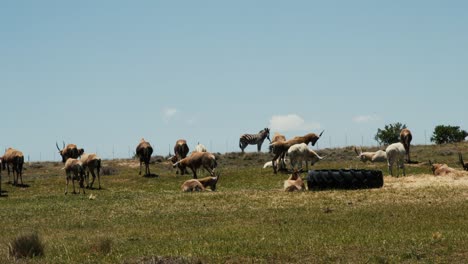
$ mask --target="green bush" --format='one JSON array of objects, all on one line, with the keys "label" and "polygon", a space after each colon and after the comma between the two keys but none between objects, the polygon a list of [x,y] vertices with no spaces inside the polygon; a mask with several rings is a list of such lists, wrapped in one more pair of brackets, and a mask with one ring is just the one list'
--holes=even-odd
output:
[{"label": "green bush", "polygon": [[44,254],[44,246],[37,233],[22,235],[16,238],[13,242],[9,244],[9,252],[10,256],[17,259],[30,257],[28,258],[43,256]]},{"label": "green bush", "polygon": [[388,145],[394,143],[399,142],[399,138],[401,130],[407,127],[405,125],[398,122],[394,124],[385,125],[384,129],[378,129],[377,134],[376,134],[374,139],[380,144],[378,145]]},{"label": "green bush", "polygon": [[439,125],[435,127],[433,134],[430,140],[434,142],[437,144],[452,143],[464,141],[464,139],[468,136],[468,132],[464,130],[461,130],[459,126],[451,126]]}]

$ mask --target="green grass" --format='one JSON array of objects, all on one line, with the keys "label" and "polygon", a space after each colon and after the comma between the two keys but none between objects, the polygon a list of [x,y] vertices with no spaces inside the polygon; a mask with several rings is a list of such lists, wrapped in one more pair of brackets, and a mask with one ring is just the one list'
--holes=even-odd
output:
[{"label": "green grass", "polygon": [[[7,176],[3,173],[3,187],[9,196],[0,198],[0,263],[14,262],[8,255],[8,244],[22,234],[37,233],[45,247],[43,257],[24,260],[28,263],[137,263],[159,258],[171,263],[254,263],[327,263],[464,263],[468,257],[466,246],[468,242],[468,185],[456,184],[459,178],[453,178],[454,184],[401,188],[394,187],[393,183],[405,183],[410,177],[393,178],[386,176],[384,188],[369,190],[334,190],[294,193],[282,192],[282,183],[288,176],[284,174],[273,175],[272,170],[262,170],[263,163],[269,159],[269,154],[248,153],[244,155],[232,153],[220,156],[219,167],[221,174],[217,192],[181,193],[180,186],[189,176],[177,176],[168,163],[152,164],[152,172],[159,174],[159,178],[145,178],[138,175],[138,170],[121,163],[134,161],[105,161],[104,165],[118,169],[119,174],[102,177],[103,190],[87,190],[86,195],[64,195],[65,178],[61,163],[44,163],[42,167],[28,166],[23,177],[28,188],[14,187],[5,183]],[[385,164],[364,164],[355,159],[355,154],[351,148],[318,151],[328,157],[313,167],[319,169],[346,168],[378,168],[387,173]],[[456,152],[460,151],[468,157],[468,144],[433,146],[415,146],[412,159],[422,161],[432,158],[458,168]],[[422,181],[431,177],[429,167],[423,164],[412,164],[406,169],[412,180]],[[96,199],[89,199],[90,194],[96,195]]]}]

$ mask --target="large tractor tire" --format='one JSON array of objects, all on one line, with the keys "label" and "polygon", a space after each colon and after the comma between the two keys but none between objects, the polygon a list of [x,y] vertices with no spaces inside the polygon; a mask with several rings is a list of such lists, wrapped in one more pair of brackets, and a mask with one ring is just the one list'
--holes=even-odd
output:
[{"label": "large tractor tire", "polygon": [[382,171],[378,170],[312,170],[308,172],[307,180],[308,190],[329,189],[356,189],[379,188],[383,187],[383,175]]}]

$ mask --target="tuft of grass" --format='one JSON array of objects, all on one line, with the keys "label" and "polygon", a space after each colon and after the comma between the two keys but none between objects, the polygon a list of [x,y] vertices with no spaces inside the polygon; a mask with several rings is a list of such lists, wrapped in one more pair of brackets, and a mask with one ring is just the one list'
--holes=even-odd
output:
[{"label": "tuft of grass", "polygon": [[112,251],[112,246],[113,242],[111,238],[104,237],[106,238],[99,238],[96,242],[96,243],[92,245],[91,250],[92,253],[95,253],[103,255],[109,255]]},{"label": "tuft of grass", "polygon": [[9,244],[9,255],[15,259],[39,257],[44,256],[44,245],[39,237],[38,233],[32,233],[30,234],[20,235]]}]

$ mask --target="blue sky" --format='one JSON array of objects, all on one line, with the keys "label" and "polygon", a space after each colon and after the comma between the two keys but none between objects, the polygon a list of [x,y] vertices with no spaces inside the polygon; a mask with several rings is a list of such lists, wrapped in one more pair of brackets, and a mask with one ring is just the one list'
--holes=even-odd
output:
[{"label": "blue sky", "polygon": [[199,141],[215,152],[238,151],[238,137],[244,133],[255,133],[267,126],[290,137],[326,129],[318,148],[356,144],[375,145],[374,134],[386,124],[402,122],[412,130],[415,144],[427,144],[435,126],[440,124],[460,126],[467,131],[468,65],[468,1],[406,1],[1,1],[0,6],[0,96],[2,113],[0,149],[14,147],[21,150],[32,160],[59,160],[54,142],[75,143],[89,152],[97,152],[102,158],[129,157],[142,136],[151,142],[157,154],[166,155],[177,139],[186,138],[191,148]]}]

